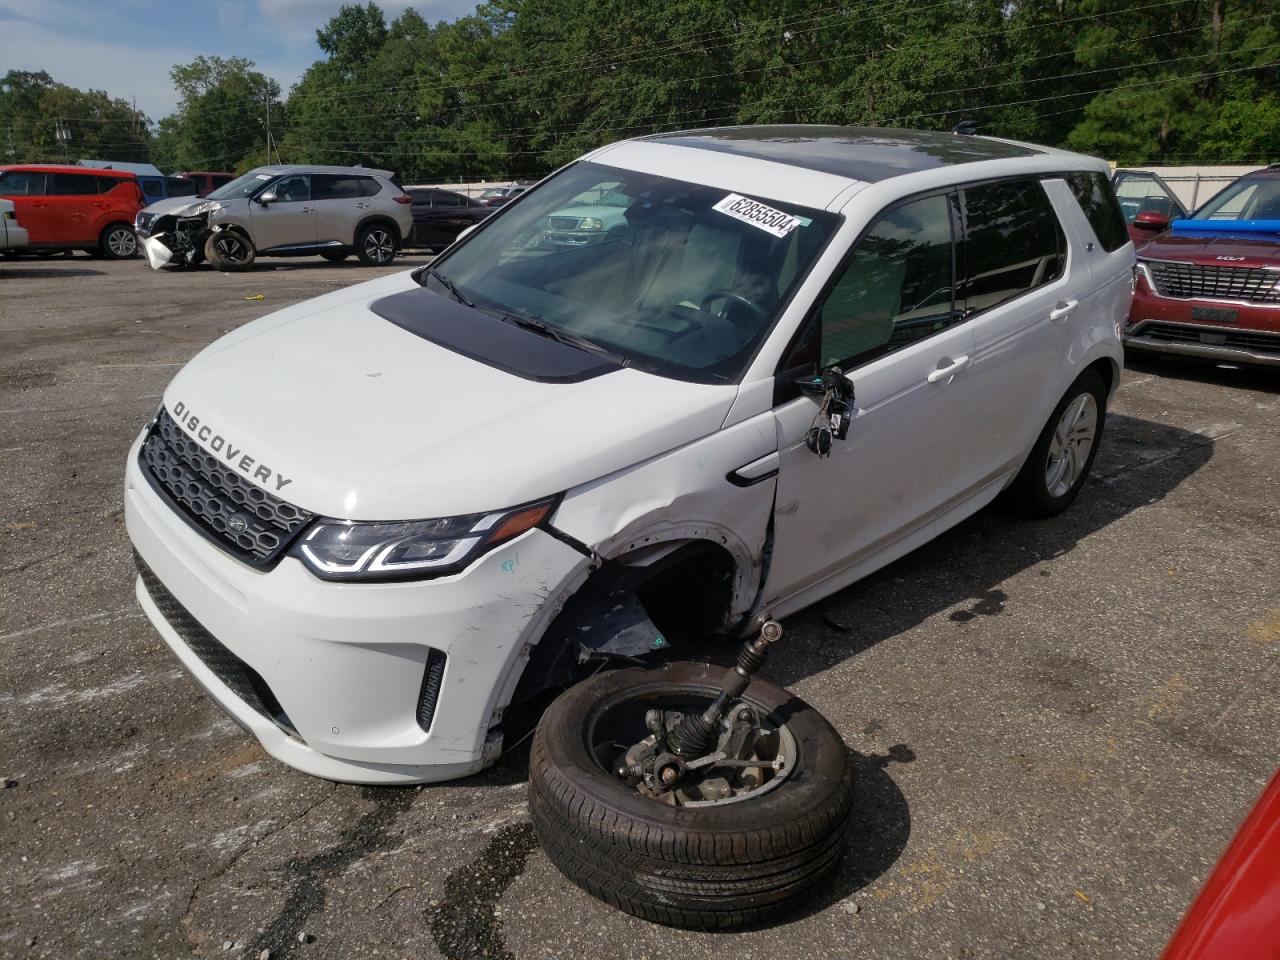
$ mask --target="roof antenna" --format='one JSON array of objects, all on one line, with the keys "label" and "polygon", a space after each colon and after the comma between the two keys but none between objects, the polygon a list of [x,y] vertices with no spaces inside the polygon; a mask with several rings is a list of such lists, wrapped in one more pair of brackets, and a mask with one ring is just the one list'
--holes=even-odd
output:
[{"label": "roof antenna", "polygon": [[978,132],[978,121],[971,119],[965,119],[956,124],[952,131],[955,135],[975,136]]}]

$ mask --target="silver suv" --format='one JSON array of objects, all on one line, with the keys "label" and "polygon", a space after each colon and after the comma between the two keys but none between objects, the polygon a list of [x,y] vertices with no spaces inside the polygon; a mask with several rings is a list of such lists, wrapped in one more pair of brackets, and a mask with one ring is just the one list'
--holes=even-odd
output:
[{"label": "silver suv", "polygon": [[257,256],[319,256],[338,263],[354,252],[365,265],[389,265],[413,228],[411,199],[394,181],[392,172],[358,167],[278,165],[256,168],[202,198],[174,197],[149,205],[136,216],[135,227],[152,267],[194,265],[207,258],[219,271],[246,270]]}]

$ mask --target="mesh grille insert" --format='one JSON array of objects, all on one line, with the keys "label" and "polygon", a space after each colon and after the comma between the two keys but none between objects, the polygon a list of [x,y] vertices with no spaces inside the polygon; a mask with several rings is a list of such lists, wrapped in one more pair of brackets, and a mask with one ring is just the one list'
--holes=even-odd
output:
[{"label": "mesh grille insert", "polygon": [[253,710],[296,737],[297,732],[275,696],[263,678],[206,630],[169,591],[135,551],[134,559],[145,588],[161,614],[183,641],[218,679]]},{"label": "mesh grille insert", "polygon": [[1280,303],[1280,271],[1252,267],[1212,266],[1183,261],[1147,260],[1147,264],[1158,293],[1162,296],[1187,299],[1204,298],[1237,300],[1254,303]]},{"label": "mesh grille insert", "polygon": [[1152,322],[1144,325],[1140,331],[1141,335],[1154,339],[1173,342],[1221,344],[1226,346],[1258,352],[1280,354],[1280,334],[1245,330],[1229,330],[1221,328],[1203,329],[1191,326],[1165,322]]},{"label": "mesh grille insert", "polygon": [[239,559],[254,566],[266,567],[274,563],[299,531],[312,519],[314,515],[266,492],[201,447],[162,409],[139,454],[144,473],[172,504],[197,529]]},{"label": "mesh grille insert", "polygon": [[437,705],[447,658],[446,654],[431,647],[428,653],[416,715],[419,726],[425,731],[429,731]]}]

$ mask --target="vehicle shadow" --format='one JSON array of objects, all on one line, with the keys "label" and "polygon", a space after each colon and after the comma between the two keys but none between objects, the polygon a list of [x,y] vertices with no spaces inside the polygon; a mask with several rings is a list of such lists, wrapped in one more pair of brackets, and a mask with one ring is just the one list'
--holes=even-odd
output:
[{"label": "vehicle shadow", "polygon": [[25,266],[17,267],[0,267],[0,277],[7,278],[34,279],[53,277],[100,276],[106,273],[102,270],[86,268],[54,266],[43,267]]},{"label": "vehicle shadow", "polygon": [[[1083,539],[1142,506],[1161,500],[1213,456],[1213,441],[1208,437],[1156,422],[1111,413],[1091,476],[1074,504],[1062,514],[1043,521],[1029,521],[1006,515],[997,507],[989,507],[882,570],[788,618],[785,655],[772,656],[762,672],[770,681],[787,686],[830,668],[947,610],[956,623],[999,613],[1007,597],[999,586],[1021,571],[1071,551]],[[673,652],[677,658],[705,660],[728,665],[736,658],[737,645],[708,639],[676,646]]]},{"label": "vehicle shadow", "polygon": [[1274,394],[1280,392],[1280,369],[1258,366],[1243,366],[1231,364],[1220,364],[1210,360],[1168,355],[1157,355],[1140,351],[1126,351],[1126,371],[1130,374],[1151,375],[1169,379],[1200,382],[1215,385]]}]

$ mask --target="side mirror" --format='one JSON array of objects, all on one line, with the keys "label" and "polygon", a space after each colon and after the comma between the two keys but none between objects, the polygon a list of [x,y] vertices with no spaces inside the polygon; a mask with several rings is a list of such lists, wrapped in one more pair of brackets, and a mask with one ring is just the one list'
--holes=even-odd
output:
[{"label": "side mirror", "polygon": [[1137,214],[1132,224],[1140,229],[1156,232],[1168,229],[1170,225],[1169,216],[1155,211],[1148,211]]},{"label": "side mirror", "polygon": [[256,199],[256,202],[265,207],[272,203],[277,202],[277,194],[272,190],[267,190],[258,195]]}]

